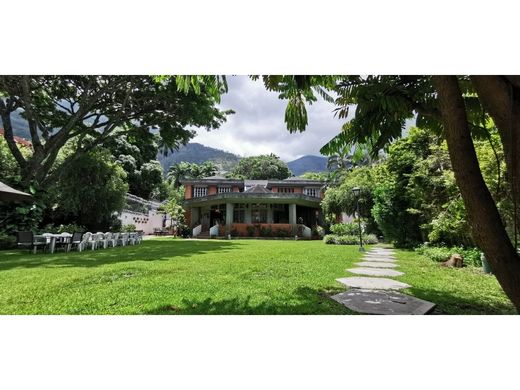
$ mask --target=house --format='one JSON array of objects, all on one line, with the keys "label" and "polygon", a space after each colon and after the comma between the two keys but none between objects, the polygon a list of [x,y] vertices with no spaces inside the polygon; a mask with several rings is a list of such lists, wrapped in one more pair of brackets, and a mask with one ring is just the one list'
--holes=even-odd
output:
[{"label": "house", "polygon": [[311,227],[322,224],[322,214],[320,204],[324,194],[324,182],[294,177],[283,180],[245,180],[229,179],[218,175],[201,179],[188,179],[181,181],[185,189],[183,205],[186,211],[186,221],[193,230],[193,236],[226,236],[230,234],[234,236],[257,236],[261,235],[276,236],[293,236],[302,232],[302,235],[310,237]]}]

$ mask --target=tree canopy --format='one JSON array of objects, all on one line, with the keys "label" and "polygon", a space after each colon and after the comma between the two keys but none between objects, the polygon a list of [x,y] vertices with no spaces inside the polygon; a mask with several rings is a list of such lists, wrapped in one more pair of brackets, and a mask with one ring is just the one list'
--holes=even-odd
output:
[{"label": "tree canopy", "polygon": [[171,166],[167,174],[167,178],[170,183],[176,188],[180,187],[181,180],[186,179],[191,179],[202,178],[212,176],[216,174],[218,170],[217,166],[211,161],[207,161],[201,164],[185,162],[178,163]]},{"label": "tree canopy", "polygon": [[286,163],[282,161],[279,157],[273,154],[263,155],[247,157],[240,160],[233,170],[230,172],[229,176],[232,177],[244,179],[258,180],[275,179],[283,180],[291,176],[291,172]]},{"label": "tree canopy", "polygon": [[[0,114],[5,132],[5,137],[10,150],[20,168],[23,180],[26,185],[33,181],[42,184],[46,183],[61,148],[70,140],[75,140],[75,155],[79,156],[106,142],[118,134],[117,129],[155,131],[160,135],[160,148],[174,148],[187,142],[194,134],[190,126],[217,129],[225,119],[226,113],[217,108],[215,95],[201,83],[195,91],[181,91],[174,77],[132,76],[0,76]],[[28,123],[34,153],[28,157],[23,155],[14,139],[11,117],[16,110]]]}]

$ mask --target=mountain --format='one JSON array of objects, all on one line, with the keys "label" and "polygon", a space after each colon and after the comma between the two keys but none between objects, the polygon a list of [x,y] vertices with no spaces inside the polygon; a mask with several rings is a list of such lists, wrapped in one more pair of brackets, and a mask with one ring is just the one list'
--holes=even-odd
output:
[{"label": "mountain", "polygon": [[163,167],[164,171],[167,172],[171,165],[181,162],[187,162],[200,164],[208,161],[212,161],[218,166],[221,171],[229,171],[239,162],[240,157],[236,155],[219,149],[208,147],[198,143],[188,143],[188,144],[179,148],[179,150],[164,156],[161,152],[157,157]]},{"label": "mountain", "polygon": [[306,172],[322,172],[327,171],[327,158],[322,156],[306,155],[294,160],[287,163],[287,164],[293,175],[298,176]]}]

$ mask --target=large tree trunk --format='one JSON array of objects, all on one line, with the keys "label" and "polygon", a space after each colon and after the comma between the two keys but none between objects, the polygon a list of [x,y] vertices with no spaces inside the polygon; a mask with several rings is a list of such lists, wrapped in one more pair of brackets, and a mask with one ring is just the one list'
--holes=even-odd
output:
[{"label": "large tree trunk", "polygon": [[[520,153],[520,81],[517,76],[471,76],[471,81],[477,92],[481,103],[484,108],[493,119],[498,131],[503,146],[506,165],[506,176],[511,196],[520,207],[520,160],[519,151]],[[516,216],[516,222],[520,227],[520,212]]]},{"label": "large tree trunk", "polygon": [[456,76],[433,76],[433,82],[438,94],[440,109],[451,161],[457,183],[465,205],[475,241],[485,254],[498,281],[519,312],[520,312],[520,259],[507,234],[493,199],[483,179],[468,126],[466,111],[460,88]]}]

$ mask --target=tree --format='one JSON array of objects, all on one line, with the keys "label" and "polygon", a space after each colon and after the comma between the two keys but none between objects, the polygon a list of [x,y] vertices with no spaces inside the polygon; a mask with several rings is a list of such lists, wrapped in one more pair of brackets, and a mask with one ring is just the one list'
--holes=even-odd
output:
[{"label": "tree", "polygon": [[[156,130],[160,135],[160,146],[164,148],[174,148],[187,142],[194,134],[189,126],[204,127],[211,129],[218,128],[227,114],[216,107],[217,100],[211,87],[207,89],[202,82],[196,92],[181,91],[174,77],[130,76],[0,76],[0,114],[5,132],[5,137],[10,150],[20,168],[23,182],[26,186],[33,181],[43,185],[52,182],[51,171],[61,148],[70,140],[76,140],[76,158],[115,137],[116,129],[131,130],[135,129]],[[11,118],[14,112],[19,112],[28,123],[34,152],[29,158],[23,155],[15,141]]]},{"label": "tree", "polygon": [[248,157],[241,159],[229,175],[233,177],[245,179],[258,180],[275,179],[282,180],[291,176],[291,172],[286,163],[282,161],[279,157],[273,154],[268,155],[263,155]]},{"label": "tree", "polygon": [[128,188],[126,181],[126,174],[122,167],[117,164],[107,149],[99,149],[88,152],[76,158],[71,158],[70,162],[66,163],[60,173],[58,180],[50,190],[56,194],[54,212],[54,220],[60,220],[64,223],[74,222],[79,225],[85,226],[93,231],[109,229],[115,221],[115,214],[122,210]]},{"label": "tree", "polygon": [[178,188],[182,179],[194,179],[207,177],[215,175],[218,170],[217,166],[211,161],[207,161],[202,164],[183,162],[176,164],[172,165],[169,170],[167,176],[168,181],[173,184],[174,188]]}]

